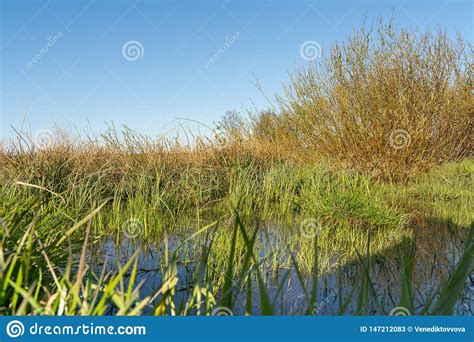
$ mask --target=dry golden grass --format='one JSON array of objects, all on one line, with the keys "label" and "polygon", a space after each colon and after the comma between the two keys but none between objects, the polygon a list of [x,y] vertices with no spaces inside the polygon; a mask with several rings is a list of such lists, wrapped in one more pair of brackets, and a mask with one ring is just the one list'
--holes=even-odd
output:
[{"label": "dry golden grass", "polygon": [[159,170],[161,174],[179,174],[184,170],[197,170],[201,173],[211,170],[223,176],[234,166],[264,167],[276,161],[292,161],[302,163],[312,163],[322,159],[331,161],[335,167],[353,168],[383,180],[403,181],[446,161],[455,160],[472,154],[472,132],[474,121],[474,97],[472,93],[472,48],[465,45],[463,39],[450,40],[444,31],[417,33],[395,30],[392,24],[379,23],[378,28],[362,29],[342,45],[335,45],[328,56],[319,64],[294,72],[283,96],[277,98],[277,108],[244,118],[231,111],[217,124],[212,138],[191,137],[186,144],[177,139],[151,139],[127,128],[118,133],[113,126],[103,134],[101,143],[95,138],[75,142],[66,134],[58,132],[56,139],[46,150],[36,150],[31,137],[20,136],[17,144],[2,148],[0,163],[3,175],[55,184],[65,177],[82,177],[94,174],[104,175],[114,184],[127,175],[153,173]]}]

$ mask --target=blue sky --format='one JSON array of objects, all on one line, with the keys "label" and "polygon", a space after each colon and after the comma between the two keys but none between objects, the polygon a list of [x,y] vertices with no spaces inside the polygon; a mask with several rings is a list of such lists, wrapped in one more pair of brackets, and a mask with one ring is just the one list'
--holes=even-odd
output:
[{"label": "blue sky", "polygon": [[472,42],[473,5],[471,1],[452,0],[444,1],[284,1],[280,0],[232,1],[108,1],[97,0],[43,1],[1,0],[1,137],[6,140],[14,135],[11,125],[19,130],[27,111],[27,129],[33,132],[52,128],[56,124],[68,128],[74,126],[80,130],[89,127],[98,133],[105,128],[105,123],[113,121],[117,125],[123,124],[153,137],[175,127],[177,118],[185,118],[211,125],[228,110],[257,107],[263,109],[269,105],[255,87],[254,78],[258,79],[268,96],[282,92],[282,82],[287,82],[289,69],[311,63],[301,57],[300,46],[308,41],[317,41],[324,56],[335,41],[341,42],[362,24],[365,14],[370,22],[380,16],[388,18],[393,14],[398,27],[417,28],[443,26],[451,35],[458,31]]}]

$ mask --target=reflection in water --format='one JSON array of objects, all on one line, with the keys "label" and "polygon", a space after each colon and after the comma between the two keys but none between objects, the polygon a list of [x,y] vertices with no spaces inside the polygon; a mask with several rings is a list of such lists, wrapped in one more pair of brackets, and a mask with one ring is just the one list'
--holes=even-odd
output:
[{"label": "reflection in water", "polygon": [[[277,224],[271,223],[259,231],[257,244],[261,273],[276,314],[285,315],[329,315],[350,314],[385,315],[400,304],[404,277],[412,276],[410,281],[413,291],[413,306],[411,314],[424,314],[433,297],[450,277],[464,250],[468,230],[448,222],[424,217],[419,217],[413,221],[410,227],[412,238],[402,238],[383,250],[363,252],[359,256],[348,259],[341,255],[327,253],[318,257],[318,265],[326,265],[319,268],[317,278],[313,278],[310,272],[301,272],[300,278],[289,253],[297,253],[297,250],[283,249],[292,233],[281,229]],[[142,282],[141,296],[152,295],[162,285],[163,279],[164,242],[155,243],[127,240],[117,245],[113,240],[109,240],[90,256],[98,266],[102,261],[105,252],[110,267],[114,268],[117,261],[124,262],[139,248],[141,248],[138,282]],[[204,240],[196,238],[180,248],[177,259],[178,279],[176,298],[178,306],[187,300],[196,281],[197,262],[200,258],[200,251],[211,246],[208,238]],[[247,272],[250,282],[234,284],[233,293],[235,302],[232,310],[234,315],[243,315],[250,301],[252,314],[261,314],[261,301],[257,278],[254,272]],[[474,277],[471,273],[464,290],[463,295],[457,303],[455,311],[456,315],[472,315],[474,308]],[[168,249],[173,252],[182,240],[193,233],[184,231],[168,240]],[[210,259],[208,263],[207,275],[222,276],[226,270]],[[317,279],[316,300],[313,307],[308,308],[309,298],[312,294],[313,279]],[[143,314],[149,313],[153,308],[144,308]],[[411,259],[413,263],[413,270],[408,273]],[[325,245],[331,245],[331,241],[325,241]],[[227,239],[231,239],[231,234],[227,234]]]}]

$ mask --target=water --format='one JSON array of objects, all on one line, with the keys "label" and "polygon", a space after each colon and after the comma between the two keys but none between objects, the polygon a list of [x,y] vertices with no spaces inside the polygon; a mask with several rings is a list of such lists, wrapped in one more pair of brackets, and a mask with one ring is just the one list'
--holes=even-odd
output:
[{"label": "water", "polygon": [[[280,237],[281,231],[272,221],[258,235],[260,249],[258,254],[261,260],[261,273],[276,315],[324,315],[353,314],[385,315],[399,306],[402,292],[403,275],[409,266],[405,257],[411,245],[414,249],[412,281],[414,307],[409,310],[412,315],[423,313],[430,300],[450,277],[464,250],[467,236],[467,229],[454,225],[450,222],[435,220],[428,217],[419,217],[410,227],[412,237],[408,242],[398,241],[382,251],[362,255],[340,263],[340,255],[334,254],[325,260],[328,267],[318,270],[316,300],[313,306],[308,309],[308,298],[311,294],[313,277],[306,271],[302,276],[302,281],[290,261],[284,267],[267,260],[273,256],[271,252],[284,240]],[[106,254],[110,269],[114,268],[117,261],[125,263],[138,248],[142,249],[139,260],[139,273],[136,282],[143,283],[140,291],[141,297],[153,295],[163,282],[164,244],[162,240],[142,242],[128,239],[117,244],[114,240],[107,241],[95,254],[95,261],[98,265]],[[209,246],[209,241],[191,240],[178,254],[177,265],[178,283],[176,289],[175,302],[178,308],[188,299],[195,283],[195,276],[201,249],[204,245]],[[462,296],[456,304],[454,315],[472,315],[474,310],[474,273],[467,279]],[[231,310],[234,315],[245,315],[249,291],[247,283],[234,282],[232,290],[235,301]],[[251,279],[251,313],[255,315],[262,312],[259,288],[255,274]],[[185,237],[192,235],[193,231],[185,231],[169,238],[168,249],[173,252]],[[290,256],[283,254],[278,256],[284,265]],[[216,274],[225,274],[225,268],[211,269]],[[144,309],[143,314],[149,314],[154,307],[150,306]]]}]

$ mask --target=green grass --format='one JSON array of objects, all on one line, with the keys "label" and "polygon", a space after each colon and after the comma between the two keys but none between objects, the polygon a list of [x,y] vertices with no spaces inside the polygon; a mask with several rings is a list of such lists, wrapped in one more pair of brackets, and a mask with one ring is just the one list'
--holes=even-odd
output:
[{"label": "green grass", "polygon": [[[137,176],[134,186],[123,184],[117,187],[113,196],[106,196],[101,190],[100,176],[79,179],[60,190],[21,184],[4,183],[1,187],[0,215],[2,220],[0,255],[0,309],[3,314],[140,314],[145,307],[151,314],[210,314],[215,306],[224,304],[232,308],[237,294],[245,290],[248,314],[273,314],[278,312],[278,301],[268,293],[269,279],[261,275],[269,270],[297,273],[309,312],[315,301],[314,285],[308,285],[304,279],[312,278],[314,284],[318,275],[352,263],[364,264],[373,258],[384,258],[384,251],[395,248],[410,251],[405,241],[415,241],[411,226],[415,215],[434,215],[437,219],[448,220],[456,229],[464,231],[471,226],[464,254],[448,283],[439,286],[423,313],[451,313],[472,265],[472,215],[468,209],[473,197],[470,191],[473,166],[472,159],[457,163],[447,164],[405,185],[380,184],[352,171],[336,171],[324,165],[311,166],[277,163],[266,168],[236,166],[225,181],[230,188],[212,193],[193,176],[180,175],[181,182],[187,182],[190,193],[166,192],[167,185],[153,177]],[[143,250],[150,246],[162,245],[157,251],[162,284],[155,294],[140,296],[141,284],[137,281],[138,251],[124,266],[116,265],[112,271],[104,267],[109,263],[90,264],[93,250],[111,237],[119,245],[124,238],[123,223],[132,218],[140,222],[143,229],[132,241]],[[366,314],[366,309],[377,304],[377,299],[370,287],[370,272],[368,268],[360,274],[360,288],[341,305],[340,314],[348,310],[348,303],[357,301],[357,312]],[[178,300],[176,294],[179,278],[176,265],[191,265],[194,271],[188,298]],[[411,299],[409,273],[403,275],[404,302]],[[319,234],[308,236],[308,221],[310,229],[315,222]],[[277,296],[284,295],[282,278]]]},{"label": "green grass", "polygon": [[452,221],[453,224],[468,227],[474,219],[472,208],[474,203],[473,183],[474,171],[474,163],[472,159],[465,159],[459,162],[452,162],[444,164],[433,169],[428,173],[414,179],[405,185],[392,186],[388,185],[384,185],[382,191],[389,202],[393,206],[398,204],[405,212],[415,214],[418,212],[423,212],[425,216],[431,216],[439,219]]},{"label": "green grass", "polygon": [[[183,302],[176,298],[178,279],[177,265],[179,248],[171,252],[166,239],[162,284],[154,294],[139,298],[140,285],[136,281],[138,252],[133,255],[125,265],[118,264],[115,272],[107,272],[105,267],[97,274],[87,263],[87,252],[92,214],[81,223],[85,228],[83,247],[77,264],[69,258],[64,267],[58,267],[59,260],[48,256],[67,244],[64,238],[44,244],[40,234],[36,234],[38,221],[31,223],[14,250],[6,247],[7,235],[17,233],[18,225],[11,221],[0,245],[0,280],[2,314],[85,315],[101,315],[109,313],[133,315],[140,314],[145,307],[152,308],[151,313],[157,315],[210,314],[215,307],[224,306],[232,310],[234,306],[236,293],[242,289],[247,292],[247,314],[273,315],[278,311],[276,299],[287,277],[280,280],[275,298],[271,297],[268,291],[268,284],[260,268],[261,259],[255,251],[255,245],[258,228],[245,227],[237,214],[230,235],[230,250],[227,267],[222,269],[226,280],[222,285],[216,287],[208,273],[211,267],[208,263],[210,256],[204,249],[196,261],[198,265],[195,280],[189,297]],[[427,300],[427,304],[421,312],[425,314],[451,314],[457,300],[463,290],[465,281],[472,268],[474,246],[473,241],[474,227],[472,225],[463,255],[449,280],[438,288]],[[364,257],[360,254],[362,269],[359,285],[354,286],[357,296],[346,299],[357,301],[357,314],[368,314],[370,308],[377,304],[377,295],[371,285],[370,265],[372,256],[368,249]],[[315,240],[313,247],[312,281],[308,284],[304,281],[299,262],[291,257],[291,266],[298,276],[307,307],[306,312],[310,313],[315,306],[315,288],[317,288],[319,264],[315,256],[319,254],[319,243]],[[403,254],[401,275],[403,295],[400,304],[412,311],[414,306],[411,273],[414,256],[410,247],[399,248]],[[215,222],[199,230],[196,235],[205,234],[214,228]],[[260,307],[258,311],[251,305],[256,291]],[[242,267],[236,267],[236,254],[240,255]],[[256,282],[257,288],[245,284],[252,279]],[[243,239],[243,249],[239,249],[238,238]],[[341,304],[340,313],[344,314],[347,306]],[[370,245],[370,233],[365,242]],[[43,257],[43,261],[34,259]]]}]

